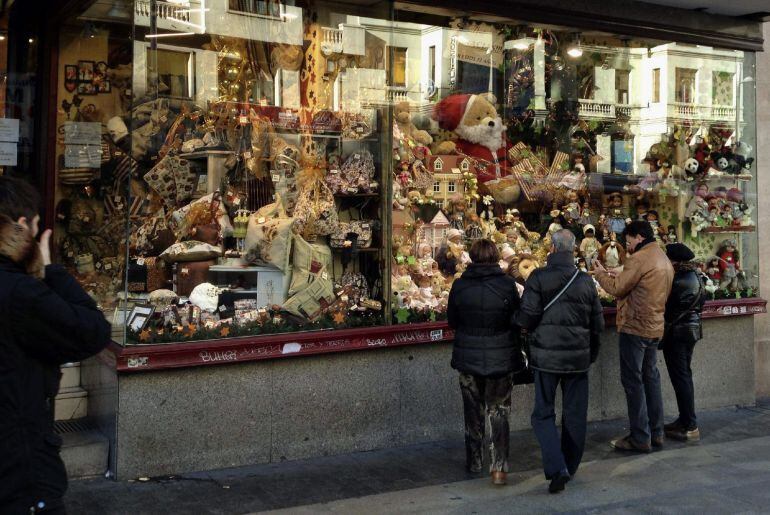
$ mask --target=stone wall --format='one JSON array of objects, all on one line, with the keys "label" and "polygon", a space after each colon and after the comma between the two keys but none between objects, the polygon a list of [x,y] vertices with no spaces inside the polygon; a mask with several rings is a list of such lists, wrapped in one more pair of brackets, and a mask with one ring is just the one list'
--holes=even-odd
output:
[{"label": "stone wall", "polygon": [[[443,344],[340,353],[238,364],[119,375],[116,439],[113,456],[119,480],[304,458],[400,446],[435,440],[462,438],[462,411],[457,375],[449,366],[451,345]],[[699,408],[754,404],[754,323],[751,317],[714,319],[705,323],[705,339],[697,345],[693,364]],[[589,419],[596,420],[625,417],[626,405],[619,379],[617,340],[614,330],[605,333],[599,359],[590,373]],[[534,394],[532,386],[515,386],[511,426],[513,430],[528,428]],[[674,397],[660,356],[668,420],[676,416]]]}]

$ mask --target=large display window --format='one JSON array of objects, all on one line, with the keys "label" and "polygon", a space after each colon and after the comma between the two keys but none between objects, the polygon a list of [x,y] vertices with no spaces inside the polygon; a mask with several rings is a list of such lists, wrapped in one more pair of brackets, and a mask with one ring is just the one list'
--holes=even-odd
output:
[{"label": "large display window", "polygon": [[[625,255],[620,235],[628,220],[646,219],[656,227],[660,244],[681,240],[696,250],[714,300],[757,296],[754,58],[753,53],[536,25],[496,17],[494,23],[462,19],[434,7],[429,26],[387,2],[364,7],[339,4],[221,0],[214,2],[143,0],[132,2],[96,2],[63,26],[59,44],[56,182],[57,252],[114,321],[116,340],[133,346],[300,331],[395,325],[443,320],[450,286],[468,264],[467,248],[476,238],[489,237],[500,246],[501,266],[523,284],[530,271],[545,262],[551,233],[561,227],[574,231],[580,243],[575,262],[588,271],[597,259],[610,268],[622,266]],[[608,307],[613,299],[600,291]]]}]

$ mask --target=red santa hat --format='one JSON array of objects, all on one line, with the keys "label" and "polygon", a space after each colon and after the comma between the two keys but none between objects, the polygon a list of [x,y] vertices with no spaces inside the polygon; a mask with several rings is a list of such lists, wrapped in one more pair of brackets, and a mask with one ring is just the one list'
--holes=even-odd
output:
[{"label": "red santa hat", "polygon": [[456,94],[446,97],[434,106],[433,115],[433,119],[437,121],[441,129],[449,131],[454,131],[461,122],[469,104],[471,104],[476,95],[466,94]]}]

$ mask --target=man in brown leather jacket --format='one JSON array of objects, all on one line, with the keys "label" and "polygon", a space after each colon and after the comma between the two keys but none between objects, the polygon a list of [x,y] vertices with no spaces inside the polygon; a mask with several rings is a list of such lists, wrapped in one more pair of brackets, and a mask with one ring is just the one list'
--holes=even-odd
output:
[{"label": "man in brown leather jacket", "polygon": [[616,450],[638,452],[650,452],[652,447],[662,447],[664,438],[663,407],[660,376],[657,366],[657,348],[664,331],[665,304],[671,290],[674,272],[672,266],[665,253],[655,240],[652,227],[645,221],[634,221],[625,228],[624,236],[630,256],[626,259],[622,272],[607,271],[598,261],[596,267],[596,279],[605,290],[617,299],[617,328],[619,335],[620,373],[627,400],[630,434],[611,443]]}]

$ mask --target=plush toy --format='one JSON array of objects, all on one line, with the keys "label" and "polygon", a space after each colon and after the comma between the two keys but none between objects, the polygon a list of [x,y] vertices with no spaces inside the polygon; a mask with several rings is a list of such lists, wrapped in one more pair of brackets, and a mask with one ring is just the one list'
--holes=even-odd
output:
[{"label": "plush toy", "polygon": [[733,144],[731,151],[732,151],[731,161],[739,177],[751,178],[751,175],[748,171],[751,167],[754,161],[754,158],[750,156],[753,150],[752,146],[742,140]]},{"label": "plush toy", "polygon": [[433,152],[439,154],[449,154],[458,152],[484,162],[486,166],[477,172],[479,183],[484,183],[509,174],[509,168],[506,156],[508,145],[505,135],[506,128],[494,106],[495,98],[491,95],[454,94],[445,98],[434,107],[433,117],[443,130],[453,131],[457,140],[441,142]]},{"label": "plush toy", "polygon": [[724,240],[717,254],[721,279],[720,288],[727,289],[734,292],[740,288],[745,286],[745,274],[741,269],[739,254],[734,240]]},{"label": "plush toy", "polygon": [[410,138],[416,142],[426,146],[432,144],[433,140],[430,134],[426,131],[418,129],[412,122],[409,102],[399,102],[394,107],[394,118],[402,137]]},{"label": "plush toy", "polygon": [[617,238],[615,233],[611,233],[609,242],[603,245],[599,251],[598,256],[599,261],[608,269],[614,269],[620,267],[625,260],[626,253],[622,246],[617,243]]}]

